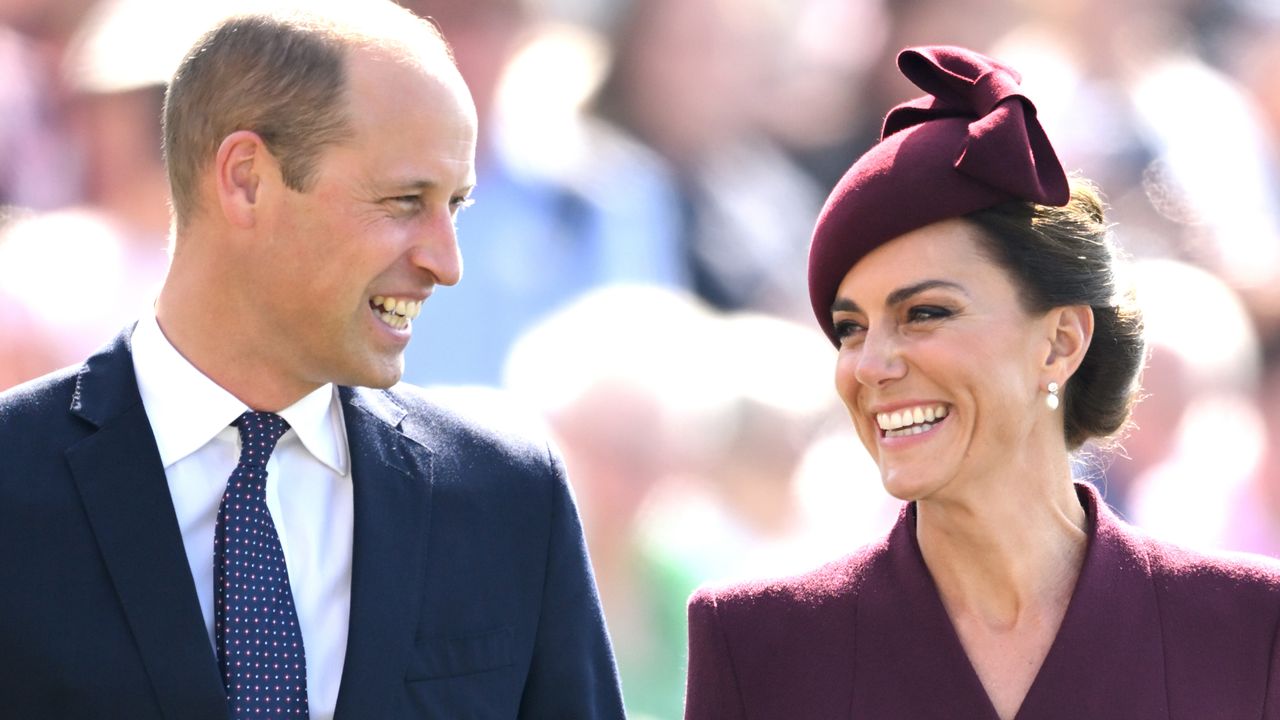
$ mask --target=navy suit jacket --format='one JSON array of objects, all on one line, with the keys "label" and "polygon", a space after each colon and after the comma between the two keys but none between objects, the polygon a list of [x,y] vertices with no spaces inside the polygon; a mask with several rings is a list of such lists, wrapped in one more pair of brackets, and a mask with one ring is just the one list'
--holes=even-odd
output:
[{"label": "navy suit jacket", "polygon": [[[416,388],[401,385],[389,390],[339,388],[353,464],[354,535],[349,639],[336,710],[338,720],[394,718],[622,718],[623,714],[617,675],[575,507],[559,459],[537,435],[500,432],[429,403]],[[86,363],[0,394],[0,717],[226,720],[227,706],[151,427],[138,393],[127,331]]]},{"label": "navy suit jacket", "polygon": [[[840,719],[895,720],[997,720],[997,716],[958,639],[916,543],[914,506],[906,506],[895,527],[883,541],[801,577],[697,592],[690,603],[690,652],[686,714],[688,720]],[[1088,486],[1078,488],[1090,520],[1091,535],[1082,570],[1059,632],[1017,715],[1017,720],[1274,720],[1280,718],[1280,658],[1276,635],[1280,618],[1280,565],[1255,557],[1217,558],[1195,554],[1149,539],[1115,517]]]}]

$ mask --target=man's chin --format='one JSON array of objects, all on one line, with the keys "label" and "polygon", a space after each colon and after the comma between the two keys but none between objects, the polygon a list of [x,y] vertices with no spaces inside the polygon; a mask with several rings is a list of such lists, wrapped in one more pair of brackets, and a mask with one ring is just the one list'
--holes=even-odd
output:
[{"label": "man's chin", "polygon": [[365,387],[376,389],[386,389],[392,387],[400,381],[404,373],[404,361],[403,356],[399,354],[393,362],[358,369],[347,377],[335,381],[338,385]]}]

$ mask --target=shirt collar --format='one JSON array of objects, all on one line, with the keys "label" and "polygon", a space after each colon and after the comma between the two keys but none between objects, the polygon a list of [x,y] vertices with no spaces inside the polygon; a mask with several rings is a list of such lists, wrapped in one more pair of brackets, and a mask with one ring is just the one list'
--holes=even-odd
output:
[{"label": "shirt collar", "polygon": [[[153,315],[147,314],[138,323],[131,338],[134,366],[140,394],[156,440],[162,462],[166,468],[200,449],[249,408],[242,402],[197,369],[165,337]],[[308,452],[339,475],[345,476],[348,472],[347,443],[341,408],[336,390],[332,384],[326,384],[312,392],[278,414],[288,422]]]},{"label": "shirt collar", "polygon": [[316,389],[279,413],[291,426],[306,449],[317,459],[341,476],[348,475],[348,446],[340,401],[335,387],[330,383]]}]

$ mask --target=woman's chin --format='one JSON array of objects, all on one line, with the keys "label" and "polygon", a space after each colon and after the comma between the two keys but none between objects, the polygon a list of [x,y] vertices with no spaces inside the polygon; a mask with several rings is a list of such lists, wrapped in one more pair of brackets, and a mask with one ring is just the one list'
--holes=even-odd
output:
[{"label": "woman's chin", "polygon": [[907,476],[882,470],[882,483],[886,491],[896,499],[906,502],[912,502],[917,501],[929,495],[934,489],[934,483],[928,478],[923,478],[918,474]]}]

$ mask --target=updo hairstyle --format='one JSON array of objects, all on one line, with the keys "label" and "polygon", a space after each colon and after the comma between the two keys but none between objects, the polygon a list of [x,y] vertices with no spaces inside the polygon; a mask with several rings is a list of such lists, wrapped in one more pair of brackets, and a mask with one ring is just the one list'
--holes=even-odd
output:
[{"label": "updo hairstyle", "polygon": [[1138,394],[1140,373],[1145,357],[1142,316],[1131,289],[1117,288],[1117,253],[1104,214],[1104,204],[1096,188],[1084,178],[1071,177],[1069,203],[1059,207],[1019,201],[1002,204],[964,216],[983,230],[983,239],[992,260],[1007,270],[1015,281],[1025,311],[1038,314],[1060,306],[1087,305],[1093,309],[1094,331],[1089,349],[1075,374],[1064,384],[1062,401],[1067,449],[1075,450],[1091,439],[1107,439],[1125,427]]}]

